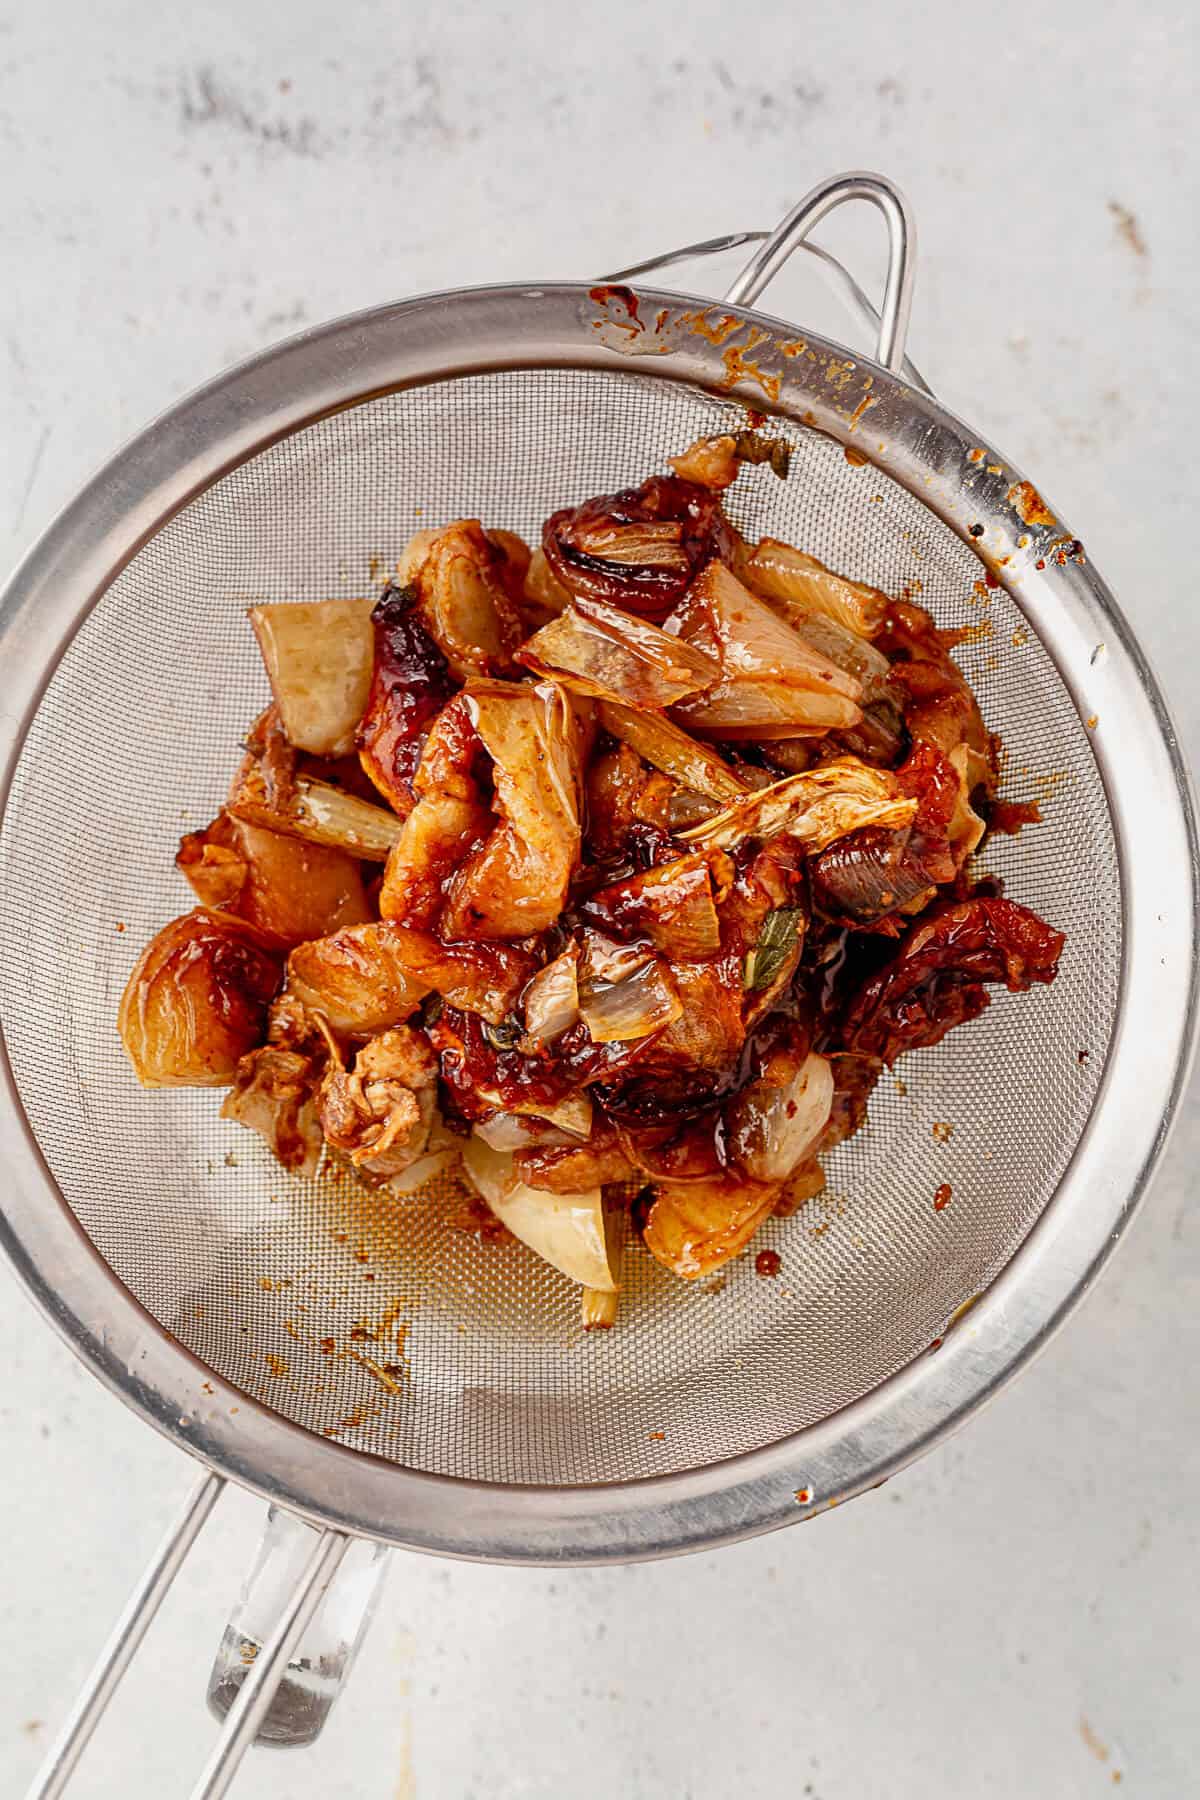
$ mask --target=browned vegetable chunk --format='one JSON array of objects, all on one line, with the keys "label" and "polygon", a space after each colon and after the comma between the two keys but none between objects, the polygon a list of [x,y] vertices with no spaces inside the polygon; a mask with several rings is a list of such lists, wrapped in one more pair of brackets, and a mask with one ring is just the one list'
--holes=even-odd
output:
[{"label": "browned vegetable chunk", "polygon": [[251,1052],[239,1061],[233,1086],[222,1107],[222,1116],[260,1134],[283,1168],[306,1176],[316,1172],[325,1142],[317,1114],[315,1091],[320,1072],[310,1057],[269,1044]]},{"label": "browned vegetable chunk", "polygon": [[454,691],[446,659],[420,620],[416,588],[387,588],[371,615],[374,634],[374,666],[368,700],[356,736],[363,769],[395,810],[403,816],[411,810],[414,798],[412,787],[426,733]]},{"label": "browned vegetable chunk", "polygon": [[149,944],[130,975],[119,1007],[118,1026],[122,1042],[140,1081],[147,1087],[228,1085],[234,1079],[240,1059],[264,1039],[267,1007],[279,984],[282,961],[273,944],[250,925],[232,916],[199,908],[165,926]]},{"label": "browned vegetable chunk", "polygon": [[186,834],[175,860],[203,905],[235,913],[286,948],[350,925],[366,922],[371,917],[358,861],[345,852],[261,827],[223,811],[203,832]]},{"label": "browned vegetable chunk", "polygon": [[741,1251],[772,1210],[778,1193],[777,1186],[725,1173],[711,1180],[657,1183],[643,1235],[646,1245],[656,1259],[684,1279],[693,1280],[707,1275]]}]

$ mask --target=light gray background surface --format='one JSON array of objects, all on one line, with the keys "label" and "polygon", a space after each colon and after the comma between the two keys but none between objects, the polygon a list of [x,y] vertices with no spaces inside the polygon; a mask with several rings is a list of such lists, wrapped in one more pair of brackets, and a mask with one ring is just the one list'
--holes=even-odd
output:
[{"label": "light gray background surface", "polygon": [[[922,229],[912,352],[939,393],[1035,477],[1116,589],[1166,683],[1191,753],[1200,748],[1195,557],[1198,237],[1197,30],[1185,3],[1023,5],[728,5],[486,8],[216,4],[42,4],[0,13],[0,562],[10,563],[117,442],[218,367],[312,321],[422,289],[512,278],[588,275],[713,232],[771,223],[817,178],[842,166],[881,167],[908,188]],[[824,1800],[1132,1796],[1179,1800],[1200,1788],[1200,1653],[1195,1621],[1200,1473],[1200,1213],[1191,1190],[1200,1126],[1193,1100],[1142,1216],[1101,1288],[1032,1370],[964,1433],[887,1487],[801,1531],[662,1566],[546,1574],[397,1559],[380,1618],[326,1736],[311,1753],[253,1753],[235,1791],[264,1800],[587,1800],[793,1796]],[[17,1796],[191,1475],[187,1463],[84,1375],[5,1275],[0,1277],[0,1797]],[[201,1683],[259,1525],[258,1505],[234,1494],[211,1523],[77,1779],[79,1800],[184,1794],[212,1736]],[[790,270],[771,291],[771,311],[844,332],[806,272]],[[876,221],[840,216],[821,235],[877,282]]]}]

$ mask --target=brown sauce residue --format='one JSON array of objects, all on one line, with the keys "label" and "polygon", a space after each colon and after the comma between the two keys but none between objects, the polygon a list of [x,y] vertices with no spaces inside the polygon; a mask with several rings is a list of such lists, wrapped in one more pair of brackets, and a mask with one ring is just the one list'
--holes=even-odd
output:
[{"label": "brown sauce residue", "polygon": [[610,301],[614,301],[626,311],[626,321],[618,321],[639,332],[644,331],[645,326],[639,315],[639,303],[636,295],[629,287],[622,284],[600,284],[589,289],[589,296],[597,305],[607,307]]},{"label": "brown sauce residue", "polygon": [[720,385],[725,388],[731,388],[743,379],[755,382],[773,403],[778,402],[780,391],[780,378],[767,373],[747,355],[747,351],[755,347],[766,334],[754,333],[746,346],[732,345],[724,351],[722,359],[726,370],[726,377]]},{"label": "brown sauce residue", "polygon": [[1055,517],[1046,506],[1037,489],[1029,481],[1021,481],[1008,490],[1007,498],[1025,524],[1050,526],[1056,523]]},{"label": "brown sauce residue", "polygon": [[756,1274],[761,1277],[770,1278],[778,1275],[782,1267],[781,1259],[778,1253],[771,1249],[764,1249],[757,1253],[754,1266]]},{"label": "brown sauce residue", "polygon": [[680,322],[686,324],[693,334],[700,336],[718,348],[743,327],[743,321],[731,314],[722,315],[714,325],[709,322],[708,309],[694,313],[686,313],[681,316]]},{"label": "brown sauce residue", "polygon": [[950,1184],[943,1182],[935,1191],[933,1203],[935,1212],[940,1212],[948,1206],[952,1197],[952,1188]]}]

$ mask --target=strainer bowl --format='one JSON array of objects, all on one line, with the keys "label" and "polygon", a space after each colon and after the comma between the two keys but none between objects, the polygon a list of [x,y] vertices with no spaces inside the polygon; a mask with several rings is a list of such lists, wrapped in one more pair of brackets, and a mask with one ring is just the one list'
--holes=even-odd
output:
[{"label": "strainer bowl", "polygon": [[[104,1382],[201,1462],[325,1528],[459,1557],[527,1562],[641,1559],[724,1542],[806,1517],[885,1478],[961,1422],[1024,1363],[1094,1280],[1144,1190],[1184,1079],[1195,1001],[1195,839],[1185,771],[1158,687],[1087,551],[1010,461],[901,374],[908,249],[899,233],[879,363],[743,306],[617,283],[462,290],[371,310],[302,334],[218,378],[127,444],[55,522],[0,600],[5,677],[0,903],[5,1251],[49,1319]],[[719,1283],[678,1286],[631,1247],[619,1329],[583,1340],[568,1285],[517,1250],[488,1250],[445,1228],[445,1194],[396,1213],[354,1186],[289,1177],[218,1114],[211,1093],[142,1094],[123,1062],[114,1027],[117,999],[140,943],[186,904],[168,850],[218,805],[239,734],[264,697],[244,610],[253,601],[368,593],[415,528],[466,514],[529,536],[549,510],[637,480],[691,438],[743,420],[749,406],[793,441],[792,478],[753,486],[734,517],[750,534],[781,536],[969,631],[960,658],[1006,751],[1005,795],[1039,800],[1043,823],[988,848],[983,863],[1068,936],[1059,980],[1043,994],[998,998],[983,1017],[879,1084],[867,1129],[831,1158],[827,1196],[771,1228],[785,1276],[767,1284],[743,1260]],[[361,1330],[398,1343],[405,1374],[389,1393],[364,1357],[329,1360],[320,1342]],[[802,202],[799,235],[847,192],[903,207],[880,177],[853,177]],[[778,259],[777,233],[737,287],[747,302]]]}]

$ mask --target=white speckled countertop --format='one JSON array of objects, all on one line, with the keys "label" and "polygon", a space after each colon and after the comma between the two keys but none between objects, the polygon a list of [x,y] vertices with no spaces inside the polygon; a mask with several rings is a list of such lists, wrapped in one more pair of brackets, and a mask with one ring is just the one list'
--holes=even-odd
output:
[{"label": "white speckled countertop", "polygon": [[[0,563],[18,555],[117,441],[218,367],[312,321],[421,289],[508,278],[592,274],[682,241],[774,221],[817,177],[846,166],[882,167],[908,188],[922,228],[912,352],[939,393],[1035,476],[1117,591],[1163,676],[1190,751],[1200,748],[1200,704],[1191,669],[1200,634],[1188,535],[1197,504],[1189,419],[1197,389],[1198,179],[1196,22],[1180,4],[963,7],[954,0],[917,0],[913,7],[649,6],[464,8],[438,22],[409,2],[273,8],[222,0],[191,8],[53,1],[0,14],[0,242]],[[235,1791],[262,1800],[674,1800],[787,1794],[819,1800],[1081,1799],[1120,1787],[1133,1800],[1183,1800],[1200,1768],[1200,1650],[1187,1595],[1196,1584],[1200,1479],[1200,1213],[1190,1183],[1200,1143],[1194,1098],[1146,1207],[1101,1288],[1037,1364],[959,1438],[819,1527],[665,1565],[555,1574],[397,1559],[381,1615],[326,1735],[310,1753],[253,1752]],[[185,1461],[98,1388],[2,1275],[0,1797],[17,1796],[191,1476]],[[233,1494],[205,1533],[71,1790],[83,1800],[184,1794],[213,1734],[200,1697],[212,1651],[259,1526],[259,1505]],[[841,332],[827,300],[794,268],[772,289],[771,310]],[[822,235],[877,281],[877,221],[840,215]]]}]

